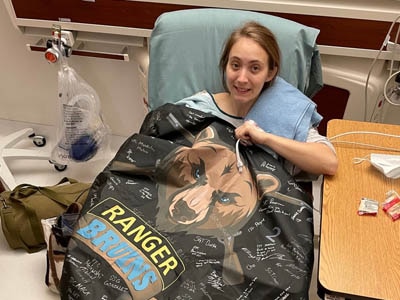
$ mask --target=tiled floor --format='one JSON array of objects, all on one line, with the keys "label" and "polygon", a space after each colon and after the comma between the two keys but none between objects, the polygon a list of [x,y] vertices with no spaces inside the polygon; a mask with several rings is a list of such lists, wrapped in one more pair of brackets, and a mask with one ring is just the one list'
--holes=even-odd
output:
[{"label": "tiled floor", "polygon": [[[49,291],[44,283],[45,265],[45,251],[31,254],[21,251],[10,250],[3,236],[2,230],[0,233],[0,264],[2,271],[0,274],[0,281],[1,299],[14,299],[16,300],[29,299],[52,300],[59,299],[59,296]],[[112,157],[126,137],[113,136],[108,157],[84,168],[76,168],[68,166],[66,170],[62,172],[56,171],[51,164],[46,161],[40,160],[18,160],[9,162],[10,169],[12,169],[17,184],[25,182],[40,185],[47,185],[54,184],[64,176],[68,176],[83,181],[90,181],[102,170]],[[52,149],[52,145],[51,141],[54,140],[54,128],[46,126],[16,122],[12,122],[0,119],[0,142],[2,137],[12,132],[28,127],[34,127],[36,132],[52,138],[48,139],[48,143],[44,148],[48,150]],[[314,269],[311,286],[309,294],[311,300],[319,300],[317,293],[317,277],[318,249],[316,246],[315,251]],[[23,146],[29,148],[36,149],[27,138],[28,142]],[[317,211],[315,211],[316,225],[319,226],[319,216]],[[314,245],[318,246],[317,238]]]}]

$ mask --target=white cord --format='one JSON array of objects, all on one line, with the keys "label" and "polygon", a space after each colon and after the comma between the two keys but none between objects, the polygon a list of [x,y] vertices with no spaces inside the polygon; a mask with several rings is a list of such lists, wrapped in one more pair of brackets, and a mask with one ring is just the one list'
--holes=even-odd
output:
[{"label": "white cord", "polygon": [[400,138],[400,135],[388,134],[379,132],[369,131],[349,131],[351,132],[347,132],[339,134],[329,138],[329,140],[333,143],[335,143],[350,144],[363,146],[377,148],[375,149],[388,150],[393,151],[400,152],[400,149],[398,148],[385,147],[377,145],[370,144],[351,141],[336,141],[334,140],[344,136],[356,134],[368,134],[384,136],[394,138]]},{"label": "white cord", "polygon": [[359,164],[365,161],[369,161],[370,159],[370,155],[367,155],[363,157],[357,157],[353,158],[353,163],[355,164]]},{"label": "white cord", "polygon": [[239,138],[236,142],[236,154],[237,166],[239,173],[242,173],[243,169],[243,165],[244,165],[241,159],[240,155],[239,146],[240,140]]},{"label": "white cord", "polygon": [[[390,34],[393,29],[394,26],[400,18],[400,15],[396,17],[396,18],[392,23],[379,50],[371,65],[367,75],[366,84],[365,82],[364,99],[364,121],[367,121],[367,114],[368,94],[368,89],[370,76],[372,72],[373,68],[381,53],[384,47],[386,46],[390,39]],[[396,41],[395,41],[397,44],[397,36],[399,35],[396,35]],[[392,60],[393,62],[393,58],[392,56]]]},{"label": "white cord", "polygon": [[394,42],[394,46],[395,50],[392,51],[392,57],[390,67],[390,72],[389,74],[391,75],[393,71],[393,66],[396,52],[397,44],[399,36],[400,30],[400,26],[398,26],[398,27],[395,38]]},{"label": "white cord", "polygon": [[385,133],[370,131],[348,131],[350,132],[346,132],[339,134],[338,134],[334,136],[329,138],[332,142],[333,139],[336,139],[343,136],[355,134],[366,134],[379,135],[396,138],[400,138],[400,135],[389,134]]},{"label": "white cord", "polygon": [[383,150],[398,152],[400,152],[400,149],[398,148],[385,147],[371,144],[363,143],[348,141],[335,141],[331,143],[344,144],[349,144],[356,145],[373,148]]}]

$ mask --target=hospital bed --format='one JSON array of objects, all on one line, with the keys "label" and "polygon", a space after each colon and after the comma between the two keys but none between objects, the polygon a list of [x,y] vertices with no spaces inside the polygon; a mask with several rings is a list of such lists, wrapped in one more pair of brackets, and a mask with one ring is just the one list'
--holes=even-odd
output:
[{"label": "hospital bed", "polygon": [[[149,96],[150,111],[138,132],[128,138],[104,170],[96,177],[69,245],[60,287],[63,300],[73,296],[83,300],[87,294],[94,298],[132,299],[306,299],[310,285],[314,260],[312,199],[274,157],[258,147],[235,147],[234,127],[209,113],[173,103],[204,89],[213,93],[224,91],[217,65],[223,43],[233,29],[248,20],[255,20],[270,28],[274,33],[282,50],[282,69],[280,76],[309,96],[314,95],[322,85],[318,48],[315,44],[318,30],[279,18],[251,12],[215,9],[195,9],[163,14],[156,22],[150,41]],[[238,156],[244,163],[237,171]]]},{"label": "hospital bed", "polygon": [[[218,66],[218,60],[223,42],[231,30],[243,22],[252,19],[258,21],[271,29],[277,37],[282,53],[283,60],[280,76],[310,97],[314,95],[322,85],[322,74],[318,48],[316,44],[318,30],[293,22],[268,15],[236,10],[198,9],[163,14],[157,21],[150,42],[149,97],[149,108],[152,113],[162,112],[161,107],[205,89],[213,93],[223,91]],[[265,281],[271,284],[272,293],[282,293],[282,298],[292,293],[304,298],[308,294],[307,289],[310,282],[313,262],[312,246],[313,229],[311,220],[310,203],[302,204],[303,198],[295,194],[283,194],[281,201],[293,201],[298,203],[299,215],[304,209],[304,215],[298,218],[304,223],[310,222],[311,226],[305,225],[301,234],[308,244],[305,248],[296,248],[297,243],[292,243],[294,237],[289,235],[287,243],[280,242],[281,247],[286,249],[286,254],[292,253],[292,257],[297,256],[298,261],[304,258],[306,268],[300,270],[295,267],[291,270],[283,271],[278,274],[272,265],[265,264],[263,275],[270,278]],[[229,285],[247,285],[247,289],[241,292],[243,297],[251,295],[251,290],[258,285],[257,278],[246,278],[244,283],[241,275],[247,267],[251,268],[252,264],[248,263],[233,270],[234,276],[230,276],[229,272],[215,273],[214,288],[217,290]],[[248,255],[248,262],[252,261],[250,252],[243,251],[236,257],[231,244],[216,234],[210,237],[202,231],[198,239],[205,241],[209,239],[215,242],[216,247],[225,251],[232,259],[221,259],[222,268],[226,270],[233,264],[243,264],[244,254]],[[110,163],[96,178],[97,185],[106,178],[108,186],[112,190],[111,176],[123,174],[122,179],[127,179],[122,169],[118,155],[126,154],[124,144]],[[261,248],[255,263],[264,266],[263,259],[267,257],[268,251],[274,256],[273,240],[281,231],[276,223],[267,234],[269,238],[267,242],[260,242]],[[189,291],[191,286],[201,290],[202,283],[190,282],[192,272],[180,286],[186,285]],[[288,276],[299,277],[298,281],[293,280],[292,291],[288,285],[280,286],[280,280],[286,284]],[[215,263],[208,256],[207,260],[198,259],[196,263],[211,264]],[[93,191],[92,195],[103,197],[103,192]],[[251,227],[245,224],[239,224],[249,232]],[[281,262],[279,254],[273,264]],[[305,250],[300,254],[296,252],[300,249]],[[93,207],[87,206],[85,213]],[[201,256],[202,252],[198,250],[197,255]],[[133,173],[133,182],[137,179]],[[271,209],[271,205],[263,208]],[[286,177],[283,181],[292,179]],[[71,255],[75,254],[71,248]],[[191,266],[186,264],[186,269]],[[210,292],[205,287],[204,291]],[[124,191],[129,194],[130,190]]]}]

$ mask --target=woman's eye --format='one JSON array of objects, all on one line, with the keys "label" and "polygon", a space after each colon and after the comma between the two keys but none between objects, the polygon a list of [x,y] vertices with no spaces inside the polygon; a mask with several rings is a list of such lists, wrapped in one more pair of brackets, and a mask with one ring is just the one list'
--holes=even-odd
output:
[{"label": "woman's eye", "polygon": [[232,61],[231,66],[233,70],[238,70],[240,67],[238,63],[234,62],[233,63]]},{"label": "woman's eye", "polygon": [[256,65],[254,65],[254,67],[253,65],[251,69],[252,71],[253,72],[258,72],[260,70],[260,66]]}]

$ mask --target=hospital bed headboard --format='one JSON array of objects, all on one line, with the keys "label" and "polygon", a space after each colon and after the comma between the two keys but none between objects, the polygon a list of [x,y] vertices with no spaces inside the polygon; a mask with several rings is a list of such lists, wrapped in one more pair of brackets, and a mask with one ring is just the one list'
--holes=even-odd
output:
[{"label": "hospital bed headboard", "polygon": [[227,37],[235,28],[248,21],[253,20],[257,21],[270,29],[275,35],[281,50],[281,67],[280,76],[291,83],[308,96],[312,96],[323,86],[320,57],[316,41],[319,30],[283,18],[256,12],[228,9],[199,8],[197,9],[181,10],[162,14],[156,21],[150,38],[149,49],[150,57],[148,78],[149,104],[151,110],[167,102],[171,103],[202,90],[207,90],[212,93],[224,91],[218,66],[222,48]]}]

